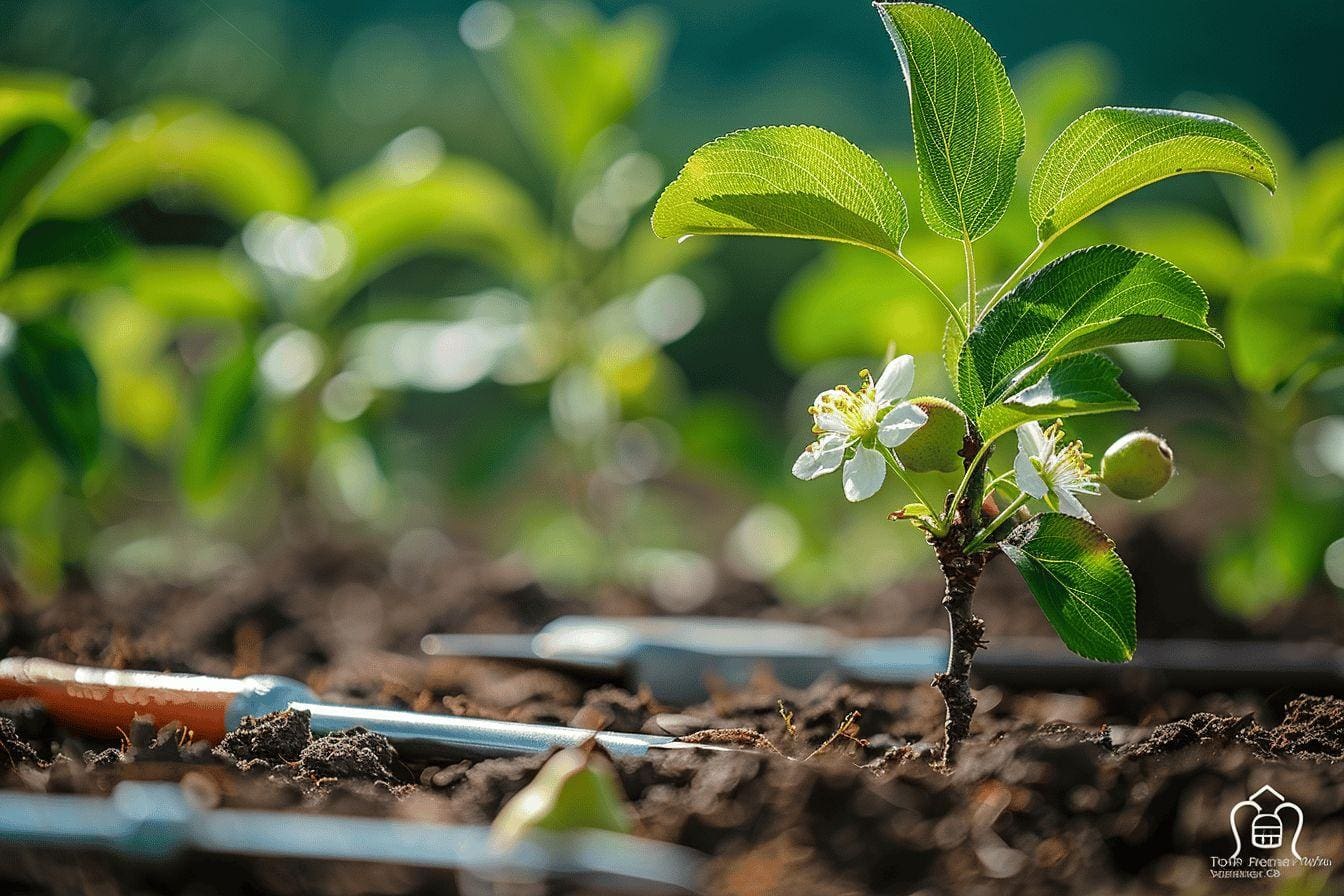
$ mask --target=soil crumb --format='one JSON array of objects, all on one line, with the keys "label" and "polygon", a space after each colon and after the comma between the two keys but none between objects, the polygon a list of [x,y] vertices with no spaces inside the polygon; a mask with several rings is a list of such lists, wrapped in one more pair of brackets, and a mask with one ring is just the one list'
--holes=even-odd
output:
[{"label": "soil crumb", "polygon": [[1267,759],[1298,759],[1331,761],[1344,758],[1344,701],[1339,698],[1301,695],[1287,705],[1283,721],[1267,730],[1256,723],[1252,715],[1235,717],[1202,712],[1155,728],[1147,738],[1121,748],[1119,754],[1128,758],[1139,758],[1176,753],[1188,748],[1209,743],[1242,743]]},{"label": "soil crumb", "polygon": [[371,732],[359,726],[312,740],[302,751],[299,758],[300,771],[314,780],[359,779],[394,784],[408,782],[412,777],[385,736]]},{"label": "soil crumb", "polygon": [[256,768],[271,769],[299,762],[304,750],[311,742],[310,713],[304,710],[287,709],[259,717],[246,716],[237,728],[224,737],[214,751],[216,755],[234,763],[244,771]]}]

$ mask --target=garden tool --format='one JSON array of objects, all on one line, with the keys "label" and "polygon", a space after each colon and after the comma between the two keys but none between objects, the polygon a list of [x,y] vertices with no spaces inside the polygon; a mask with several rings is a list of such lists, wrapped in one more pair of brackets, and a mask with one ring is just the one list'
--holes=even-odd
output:
[{"label": "garden tool", "polygon": [[580,877],[635,891],[696,891],[702,855],[685,847],[607,831],[533,832],[505,847],[493,842],[488,826],[441,824],[403,820],[328,816],[290,812],[197,808],[179,784],[125,781],[116,785],[110,798],[0,791],[0,845],[108,851],[140,859],[166,859],[190,851],[260,857],[371,862],[461,870],[489,879],[514,878]]},{"label": "garden tool", "polygon": [[312,691],[297,681],[277,676],[257,675],[235,679],[186,674],[104,669],[70,665],[40,658],[9,658],[0,661],[0,700],[28,697],[41,701],[52,719],[73,730],[108,739],[118,739],[136,715],[150,715],[160,724],[179,720],[198,737],[217,742],[247,716],[259,716],[288,708],[309,713],[313,735],[323,736],[358,726],[386,736],[403,757],[429,760],[455,758],[490,758],[526,755],[581,745],[592,739],[614,757],[640,757],[663,750],[731,750],[737,748],[687,742],[672,736],[609,732],[550,725],[519,723],[368,707],[330,705],[320,701]]},{"label": "garden tool", "polygon": [[[554,620],[534,635],[431,634],[422,639],[422,651],[432,656],[480,657],[535,663],[581,673],[625,680],[632,687],[647,686],[658,700],[685,705],[706,698],[708,683],[716,680],[730,687],[741,687],[763,666],[784,686],[803,688],[825,675],[872,684],[922,684],[947,666],[948,647],[946,638],[914,637],[869,639],[845,637],[825,627],[798,623],[711,617],[641,617],[619,618],[568,616]],[[975,658],[974,673],[984,681],[1021,686],[1053,688],[1133,684],[1135,674],[1160,677],[1168,684],[1196,690],[1240,688],[1263,690],[1286,686],[1332,690],[1344,686],[1344,652],[1332,645],[1168,639],[1142,641],[1133,660],[1123,665],[1092,662],[1067,651],[1059,641],[1049,638],[996,638]]]}]

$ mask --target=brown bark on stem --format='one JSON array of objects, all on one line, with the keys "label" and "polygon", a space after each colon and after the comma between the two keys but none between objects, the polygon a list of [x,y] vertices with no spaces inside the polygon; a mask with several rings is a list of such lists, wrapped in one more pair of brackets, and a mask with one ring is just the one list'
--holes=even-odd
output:
[{"label": "brown bark on stem", "polygon": [[972,613],[972,600],[982,572],[996,551],[992,549],[969,554],[964,549],[981,523],[985,470],[988,458],[980,458],[977,466],[972,469],[982,444],[978,431],[972,425],[967,432],[961,455],[964,459],[969,476],[968,486],[958,507],[948,509],[953,518],[946,535],[929,537],[945,580],[943,604],[949,618],[950,645],[948,666],[945,672],[935,675],[932,684],[942,695],[946,707],[945,736],[941,765],[946,769],[954,765],[962,742],[968,737],[977,702],[970,688],[970,671],[975,652],[984,646],[984,621]]},{"label": "brown bark on stem", "polygon": [[990,554],[982,553],[967,555],[958,540],[938,539],[934,545],[945,580],[945,591],[942,603],[949,617],[950,644],[949,659],[946,671],[935,675],[932,684],[940,691],[946,707],[945,736],[941,764],[948,768],[955,764],[961,743],[969,736],[972,719],[978,704],[969,684],[971,666],[975,652],[984,646],[984,621],[972,613],[972,600],[980,577]]}]

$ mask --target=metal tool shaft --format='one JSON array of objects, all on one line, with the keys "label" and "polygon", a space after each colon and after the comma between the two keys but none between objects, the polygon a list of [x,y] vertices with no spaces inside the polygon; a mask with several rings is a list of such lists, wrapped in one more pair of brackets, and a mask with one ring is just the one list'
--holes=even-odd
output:
[{"label": "metal tool shaft", "polygon": [[289,708],[310,712],[312,732],[320,736],[357,726],[385,735],[404,757],[429,759],[446,757],[483,758],[518,756],[546,752],[552,749],[579,746],[592,738],[615,757],[644,757],[651,751],[683,749],[721,751],[734,748],[713,745],[685,743],[669,736],[598,731],[560,726],[500,721],[373,708],[335,706],[316,703],[291,703]]}]

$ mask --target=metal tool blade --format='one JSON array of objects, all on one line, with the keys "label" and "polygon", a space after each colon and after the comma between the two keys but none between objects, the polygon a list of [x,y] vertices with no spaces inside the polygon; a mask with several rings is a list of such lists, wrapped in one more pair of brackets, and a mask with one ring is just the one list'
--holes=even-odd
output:
[{"label": "metal tool blade", "polygon": [[598,731],[560,726],[501,721],[363,707],[347,707],[295,702],[289,708],[310,713],[312,733],[317,737],[358,726],[386,736],[403,757],[428,759],[459,758],[492,758],[530,755],[554,749],[579,746],[593,739],[614,757],[644,757],[652,751],[679,750],[734,751],[738,748],[715,745],[687,743],[670,736]]}]

